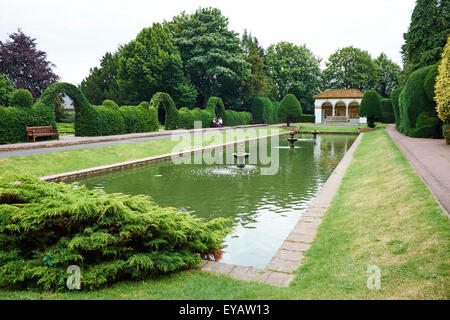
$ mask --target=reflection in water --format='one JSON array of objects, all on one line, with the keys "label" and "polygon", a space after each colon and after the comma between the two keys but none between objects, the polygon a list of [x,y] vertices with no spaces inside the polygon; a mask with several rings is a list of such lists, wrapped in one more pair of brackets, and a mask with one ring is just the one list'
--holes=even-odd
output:
[{"label": "reflection in water", "polygon": [[295,149],[288,148],[286,138],[280,138],[280,148],[271,150],[279,153],[279,172],[274,175],[260,175],[260,165],[247,165],[243,168],[239,168],[235,165],[206,165],[186,164],[178,165],[168,162],[96,176],[79,181],[91,188],[100,188],[109,193],[119,192],[133,195],[142,194],[151,195],[155,202],[162,206],[171,206],[208,219],[219,217],[232,217],[234,221],[234,230],[226,239],[226,247],[222,262],[264,268],[284,240],[355,139],[355,136],[341,136],[319,135],[316,139],[306,136],[300,136]]}]

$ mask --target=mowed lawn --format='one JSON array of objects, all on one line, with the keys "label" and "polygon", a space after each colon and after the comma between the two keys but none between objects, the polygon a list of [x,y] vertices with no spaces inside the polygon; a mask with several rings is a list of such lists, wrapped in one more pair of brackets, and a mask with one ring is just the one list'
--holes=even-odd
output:
[{"label": "mowed lawn", "polygon": [[[280,288],[258,283],[239,281],[223,276],[195,270],[186,271],[137,282],[122,282],[95,292],[42,293],[27,291],[0,291],[0,299],[449,299],[450,245],[450,222],[428,189],[383,129],[365,134],[346,173],[340,188],[325,216],[313,245],[306,253],[303,264],[297,271],[297,276],[288,288]],[[373,264],[381,269],[381,289],[375,290],[367,289],[367,268]]]},{"label": "mowed lawn", "polygon": [[[301,128],[299,129],[302,131],[312,131],[316,130],[319,132],[358,132],[359,127],[360,128],[368,128],[366,124],[344,125],[346,124],[324,124],[302,123],[296,123],[292,125],[294,125]],[[388,125],[384,124],[377,124],[378,129],[379,128],[384,128]]]},{"label": "mowed lawn", "polygon": [[[102,165],[106,165],[124,161],[139,159],[159,155],[171,153],[180,142],[176,140],[168,139],[152,140],[148,141],[100,147],[80,149],[21,156],[16,156],[5,158],[0,158],[0,172],[13,171],[22,171],[29,174],[40,176],[78,170]],[[260,137],[283,132],[288,130],[277,128],[259,128],[257,129],[236,130],[234,139],[239,140],[256,137]],[[230,134],[231,131],[203,134],[202,146],[214,145],[218,145],[226,142],[226,137]],[[192,135],[191,140],[193,146],[195,137]],[[183,149],[190,149],[190,146]]]}]

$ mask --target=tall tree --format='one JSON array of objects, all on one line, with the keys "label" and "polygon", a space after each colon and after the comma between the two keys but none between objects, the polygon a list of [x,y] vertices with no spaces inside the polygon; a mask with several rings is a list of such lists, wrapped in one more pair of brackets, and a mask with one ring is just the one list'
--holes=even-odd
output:
[{"label": "tall tree", "polygon": [[448,0],[417,0],[416,4],[411,17],[411,22],[407,32],[403,35],[405,42],[402,47],[403,65],[404,73],[403,80],[406,81],[407,77],[414,71],[423,67],[434,64],[440,60],[443,48],[445,46],[448,34],[450,34],[450,13],[449,9],[450,3]]},{"label": "tall tree", "polygon": [[123,104],[123,100],[120,93],[117,81],[117,76],[119,63],[119,59],[118,59],[121,48],[119,50],[113,54],[108,52],[104,55],[100,61],[100,67],[91,68],[89,76],[82,80],[80,87],[81,90],[89,101],[93,104],[100,105],[106,98],[115,101],[118,105]]},{"label": "tall tree", "polygon": [[265,61],[265,51],[259,44],[257,38],[253,36],[245,30],[242,39],[242,46],[244,50],[245,58],[246,62],[250,64],[251,73],[245,84],[245,96],[244,100],[248,102],[254,96],[269,96],[272,84],[270,79]]},{"label": "tall tree", "polygon": [[398,65],[388,58],[386,54],[382,53],[374,60],[373,60],[376,66],[376,80],[374,89],[378,92],[381,96],[386,98],[390,96],[393,90],[399,86],[399,77],[402,69]]},{"label": "tall tree", "polygon": [[352,46],[349,46],[338,50],[329,57],[328,62],[326,62],[326,68],[324,71],[324,77],[326,81],[328,89],[343,89],[354,88],[363,91],[374,88],[376,82],[377,72],[376,74],[377,69],[368,52]]},{"label": "tall tree", "polygon": [[6,75],[9,80],[13,82],[16,88],[24,88],[30,91],[35,99],[39,96],[47,86],[59,80],[59,76],[52,72],[52,68],[56,66],[47,59],[47,54],[43,51],[36,49],[36,39],[25,35],[19,28],[18,32],[9,35],[10,40],[3,42],[0,41],[0,74]]},{"label": "tall tree", "polygon": [[321,59],[317,57],[304,45],[298,46],[288,42],[282,42],[268,47],[266,55],[266,62],[268,66],[271,77],[276,85],[278,93],[278,100],[280,100],[287,94],[294,94],[299,100],[305,113],[312,113],[314,102],[313,96],[318,93],[321,86],[321,76],[320,63]]},{"label": "tall tree", "polygon": [[194,87],[190,85],[188,78],[184,74],[182,68],[182,62],[178,48],[175,46],[170,29],[166,24],[153,23],[152,27],[145,28],[137,35],[136,39],[125,45],[122,49],[119,55],[118,83],[124,102],[128,104],[138,104],[143,101],[149,101],[156,92],[160,91],[165,92],[171,95],[177,106],[193,108],[197,94]]},{"label": "tall tree", "polygon": [[222,15],[220,10],[215,8],[200,8],[190,15],[184,13],[175,17],[171,23],[176,44],[180,50],[184,69],[199,93],[197,101],[197,106],[205,106],[208,98],[212,96],[221,97],[226,106],[237,106],[242,104],[245,80],[250,76],[250,66],[246,61],[238,34],[228,29],[228,19]]}]

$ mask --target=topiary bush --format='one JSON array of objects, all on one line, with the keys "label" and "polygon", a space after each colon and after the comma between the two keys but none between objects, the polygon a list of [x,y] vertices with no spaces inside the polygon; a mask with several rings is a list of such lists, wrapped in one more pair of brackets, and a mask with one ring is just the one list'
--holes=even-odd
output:
[{"label": "topiary bush", "polygon": [[174,130],[178,128],[180,120],[178,111],[172,99],[169,94],[162,92],[157,92],[152,98],[150,102],[151,107],[152,106],[158,111],[161,107],[165,114],[164,125],[166,130]]},{"label": "topiary bush", "polygon": [[187,129],[193,129],[194,127],[194,118],[193,114],[190,109],[186,108],[187,107],[183,107],[179,109],[180,123],[180,127]]},{"label": "topiary bush", "polygon": [[99,131],[102,136],[115,135],[126,133],[126,128],[124,118],[121,113],[119,109],[115,109],[111,107],[103,106],[94,106],[94,110],[96,111],[97,117],[97,123]]},{"label": "topiary bush", "polygon": [[61,291],[66,290],[66,282],[69,275],[66,271],[69,266],[76,265],[81,268],[81,290],[96,289],[117,281],[133,279],[143,279],[151,276],[184,270],[195,266],[200,263],[202,258],[219,258],[222,253],[224,239],[229,231],[227,227],[231,221],[221,218],[207,221],[172,208],[160,208],[147,195],[131,196],[120,194],[108,194],[99,190],[89,190],[85,187],[71,184],[44,182],[34,177],[14,175],[2,175],[0,181],[0,287],[14,289],[34,288]]},{"label": "topiary bush", "polygon": [[395,122],[397,130],[399,130],[400,126],[400,121],[399,102],[399,96],[403,89],[403,87],[400,87],[392,91],[391,96],[391,101],[395,119]]},{"label": "topiary bush", "polygon": [[33,99],[32,95],[28,90],[24,89],[18,89],[13,92],[11,96],[10,104],[12,107],[25,108],[30,108],[33,104]]},{"label": "topiary bush", "polygon": [[382,117],[381,117],[383,122],[388,123],[394,123],[395,121],[395,117],[392,104],[391,99],[386,98],[382,98],[381,101]]},{"label": "topiary bush", "polygon": [[255,123],[268,123],[272,124],[278,122],[278,106],[274,107],[273,103],[269,98],[265,97],[256,96],[251,99],[250,103],[251,105],[250,109]]},{"label": "topiary bush", "polygon": [[293,94],[286,94],[288,95],[284,96],[281,102],[279,112],[279,119],[286,122],[288,127],[289,127],[290,123],[302,115],[302,111],[300,103],[297,99]]},{"label": "topiary bush", "polygon": [[[409,136],[416,137],[427,137],[432,136],[437,137],[441,135],[441,126],[440,121],[436,121],[437,117],[435,109],[435,102],[430,99],[426,91],[425,84],[426,80],[429,86],[431,76],[435,73],[435,66],[429,66],[420,69],[412,73],[408,79],[404,88],[399,96],[400,131]],[[419,123],[418,120],[419,116],[424,113],[426,113]],[[431,134],[429,133],[431,129],[430,126],[433,126],[435,133]],[[431,121],[426,125],[425,120]],[[422,135],[426,132],[426,136]]]},{"label": "topiary bush", "polygon": [[373,128],[375,127],[375,121],[382,118],[382,108],[381,104],[380,97],[376,91],[372,90],[368,90],[364,95],[361,102],[360,107],[358,112],[360,117],[367,117],[368,127]]}]

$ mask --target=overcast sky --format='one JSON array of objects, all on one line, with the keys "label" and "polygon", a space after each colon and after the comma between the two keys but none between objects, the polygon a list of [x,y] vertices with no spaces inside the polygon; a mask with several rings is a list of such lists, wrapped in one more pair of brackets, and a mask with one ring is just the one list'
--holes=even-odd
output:
[{"label": "overcast sky", "polygon": [[78,84],[87,76],[91,67],[99,65],[99,60],[106,51],[116,51],[119,44],[124,44],[135,38],[139,31],[155,22],[170,20],[184,10],[190,13],[201,7],[218,7],[229,20],[229,28],[241,34],[245,28],[255,36],[265,48],[280,41],[288,41],[299,45],[304,44],[325,61],[336,49],[351,45],[368,51],[374,58],[384,51],[392,60],[401,65],[400,49],[403,42],[403,34],[408,28],[416,0],[279,0],[273,1],[217,0],[167,0],[149,1],[127,0],[79,0],[75,1],[67,0],[0,0],[0,40],[5,41],[9,34],[20,28],[27,34],[37,39],[38,48],[46,52],[49,60],[56,64],[55,72],[60,76],[62,81]]}]

